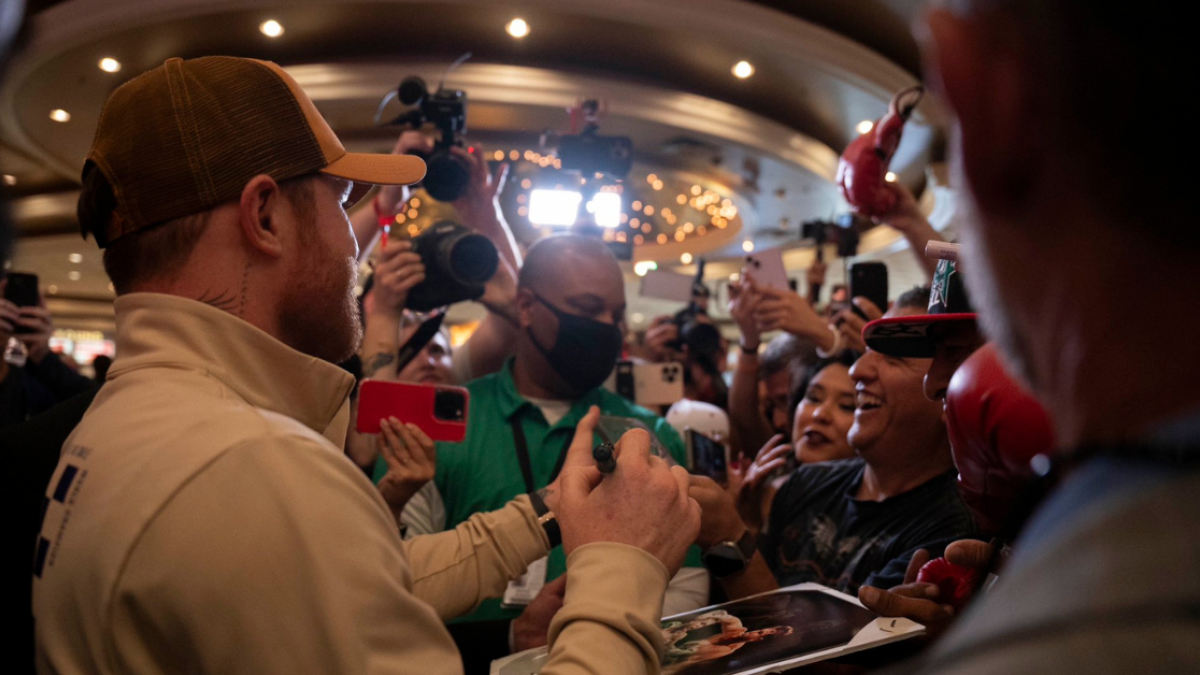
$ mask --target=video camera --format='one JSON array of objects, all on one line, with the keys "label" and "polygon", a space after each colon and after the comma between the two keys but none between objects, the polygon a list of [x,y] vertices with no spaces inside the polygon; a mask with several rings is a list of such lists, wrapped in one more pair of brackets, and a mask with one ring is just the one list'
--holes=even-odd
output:
[{"label": "video camera", "polygon": [[633,153],[632,139],[625,136],[603,136],[598,134],[599,104],[598,100],[586,100],[578,108],[586,122],[581,134],[564,136],[559,139],[557,154],[564,170],[579,171],[585,178],[596,174],[603,174],[611,178],[624,179],[632,169]]},{"label": "video camera", "polygon": [[463,146],[461,137],[466,131],[466,114],[467,94],[462,90],[441,87],[431,95],[424,80],[417,76],[409,76],[402,81],[397,90],[399,101],[413,109],[396,118],[392,123],[406,125],[418,130],[428,122],[436,126],[440,133],[433,150],[428,156],[422,153],[413,153],[426,161],[427,172],[422,184],[430,196],[438,201],[449,202],[457,200],[466,190],[469,180],[469,168],[465,161],[451,152],[451,148]]}]

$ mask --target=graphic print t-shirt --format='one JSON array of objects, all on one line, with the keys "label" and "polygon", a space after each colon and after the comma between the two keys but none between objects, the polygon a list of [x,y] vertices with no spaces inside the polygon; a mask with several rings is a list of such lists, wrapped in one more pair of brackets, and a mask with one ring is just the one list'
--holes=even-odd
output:
[{"label": "graphic print t-shirt", "polygon": [[859,458],[800,466],[780,489],[773,502],[768,531],[760,541],[760,550],[781,586],[813,581],[853,595],[863,583],[886,589],[902,583],[906,567],[915,550],[925,548],[934,557],[941,556],[946,545],[958,539],[977,537],[974,521],[958,494],[953,469],[907,492],[880,502],[858,500],[856,496],[866,464]]}]

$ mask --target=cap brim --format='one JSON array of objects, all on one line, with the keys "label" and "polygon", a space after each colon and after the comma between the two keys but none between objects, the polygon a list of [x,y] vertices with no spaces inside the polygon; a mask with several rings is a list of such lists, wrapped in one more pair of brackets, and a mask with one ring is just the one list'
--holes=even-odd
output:
[{"label": "cap brim", "polygon": [[916,315],[881,319],[870,322],[863,329],[862,336],[865,343],[872,350],[886,355],[901,358],[932,358],[935,354],[936,342],[928,333],[934,325],[955,322],[974,322],[978,316],[974,313]]},{"label": "cap brim", "polygon": [[422,180],[426,172],[425,162],[421,158],[410,155],[347,153],[325,167],[321,172],[334,176],[370,185],[411,185]]}]

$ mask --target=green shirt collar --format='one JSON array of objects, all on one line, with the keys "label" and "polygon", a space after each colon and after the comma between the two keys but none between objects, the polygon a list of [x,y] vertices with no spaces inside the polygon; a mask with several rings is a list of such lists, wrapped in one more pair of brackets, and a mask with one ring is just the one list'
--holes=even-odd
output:
[{"label": "green shirt collar", "polygon": [[[508,359],[499,373],[499,410],[505,420],[509,420],[526,407],[536,409],[535,405],[531,403],[518,392],[513,375],[515,356]],[[573,403],[568,413],[556,424],[551,428],[574,427],[592,405],[602,405],[603,399],[603,391],[600,386],[587,392],[579,399]]]}]

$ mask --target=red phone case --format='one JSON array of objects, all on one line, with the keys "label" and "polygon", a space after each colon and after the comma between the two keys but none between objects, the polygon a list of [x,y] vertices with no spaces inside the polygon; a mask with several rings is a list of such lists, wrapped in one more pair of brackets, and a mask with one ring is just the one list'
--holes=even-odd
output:
[{"label": "red phone case", "polygon": [[[469,391],[460,387],[389,382],[368,379],[363,381],[360,387],[356,427],[359,432],[371,434],[380,433],[380,421],[389,417],[395,417],[404,423],[414,424],[435,441],[460,442],[465,439],[469,407]],[[438,391],[455,392],[463,397],[463,421],[444,420],[435,416],[434,403]]]}]

